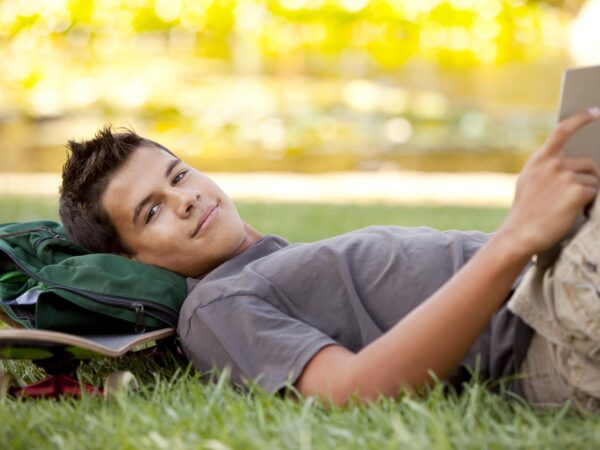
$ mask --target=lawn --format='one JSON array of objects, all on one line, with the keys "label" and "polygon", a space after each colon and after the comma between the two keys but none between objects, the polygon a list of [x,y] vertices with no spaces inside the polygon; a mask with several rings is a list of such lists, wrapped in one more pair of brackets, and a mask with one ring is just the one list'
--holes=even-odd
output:
[{"label": "lawn", "polygon": [[[248,392],[240,392],[232,388],[223,375],[213,383],[202,383],[193,371],[168,357],[158,361],[141,360],[130,357],[117,361],[99,360],[79,372],[82,379],[96,382],[115,367],[132,369],[142,381],[141,390],[112,400],[88,396],[81,399],[41,400],[9,400],[0,405],[0,440],[2,448],[113,449],[153,448],[164,449],[290,448],[299,449],[370,448],[374,449],[519,448],[594,448],[600,440],[600,422],[596,416],[589,414],[580,415],[565,409],[550,411],[535,410],[514,398],[505,398],[490,393],[484,385],[472,382],[461,396],[444,396],[439,385],[423,398],[400,396],[396,399],[383,399],[371,405],[355,405],[342,408],[327,408],[312,399],[275,398],[254,387]],[[450,228],[494,230],[506,214],[506,210],[486,208],[330,205],[239,203],[239,209],[245,220],[262,232],[282,235],[294,242],[308,242],[372,224],[390,224],[406,226],[426,225],[442,229]],[[56,198],[5,198],[0,199],[0,222],[43,218],[56,219]],[[4,366],[16,372],[22,383],[42,376],[31,364],[4,362]]]}]

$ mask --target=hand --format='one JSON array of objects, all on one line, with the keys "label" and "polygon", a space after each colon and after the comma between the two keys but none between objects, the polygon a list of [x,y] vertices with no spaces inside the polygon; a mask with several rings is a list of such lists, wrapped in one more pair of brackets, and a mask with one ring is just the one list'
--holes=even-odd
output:
[{"label": "hand", "polygon": [[498,233],[510,233],[524,252],[534,254],[550,248],[568,232],[582,208],[594,200],[600,187],[600,171],[592,159],[584,156],[565,156],[563,151],[566,141],[579,129],[600,117],[600,111],[597,107],[587,111],[576,114],[560,122],[540,149],[534,153],[525,165],[517,181],[515,197],[509,215]]}]

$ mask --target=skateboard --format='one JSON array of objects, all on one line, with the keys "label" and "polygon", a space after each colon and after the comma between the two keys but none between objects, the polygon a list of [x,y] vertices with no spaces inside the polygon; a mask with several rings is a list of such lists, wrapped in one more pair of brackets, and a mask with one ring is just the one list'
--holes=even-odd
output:
[{"label": "skateboard", "polygon": [[148,355],[162,346],[175,346],[175,328],[165,328],[138,334],[92,335],[77,335],[54,331],[33,329],[0,329],[0,359],[11,360],[30,360],[45,370],[49,377],[41,381],[22,387],[16,386],[14,376],[8,372],[0,372],[0,400],[9,396],[56,397],[66,395],[81,396],[83,389],[90,394],[110,396],[126,389],[137,389],[137,381],[132,373],[127,371],[112,372],[107,378],[102,389],[79,381],[75,376],[75,370],[81,362],[99,358],[117,358],[131,352]]}]

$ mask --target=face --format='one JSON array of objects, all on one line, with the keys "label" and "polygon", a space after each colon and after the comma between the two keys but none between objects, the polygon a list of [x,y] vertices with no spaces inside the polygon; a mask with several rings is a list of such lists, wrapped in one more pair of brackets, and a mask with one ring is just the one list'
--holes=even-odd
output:
[{"label": "face", "polygon": [[261,236],[242,221],[233,203],[227,196],[210,178],[163,150],[153,147],[140,147],[134,151],[123,166],[114,174],[101,198],[101,203],[115,227],[122,241],[132,252],[129,256],[137,261],[162,267],[187,276],[198,277],[246,249]]}]

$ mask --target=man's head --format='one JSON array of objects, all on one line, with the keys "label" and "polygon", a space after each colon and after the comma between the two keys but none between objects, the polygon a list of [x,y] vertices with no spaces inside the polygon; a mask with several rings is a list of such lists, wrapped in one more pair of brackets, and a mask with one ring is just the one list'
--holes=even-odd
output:
[{"label": "man's head", "polygon": [[121,254],[141,262],[160,266],[187,276],[200,276],[246,248],[258,238],[258,234],[242,221],[232,201],[210,178],[186,164],[163,146],[129,131],[115,133],[107,126],[98,132],[93,139],[81,142],[69,141],[68,147],[71,152],[63,168],[60,204],[60,216],[69,237],[93,252],[107,252]]}]

